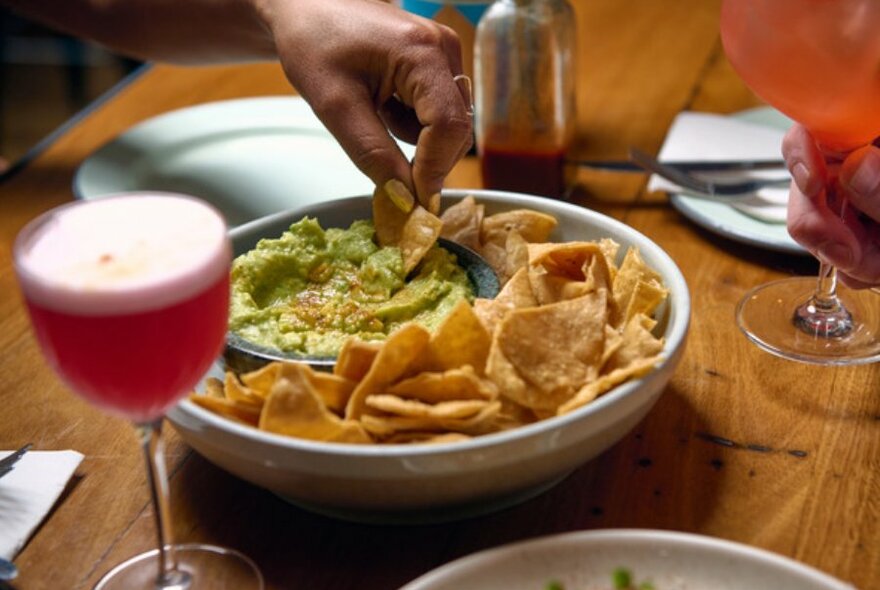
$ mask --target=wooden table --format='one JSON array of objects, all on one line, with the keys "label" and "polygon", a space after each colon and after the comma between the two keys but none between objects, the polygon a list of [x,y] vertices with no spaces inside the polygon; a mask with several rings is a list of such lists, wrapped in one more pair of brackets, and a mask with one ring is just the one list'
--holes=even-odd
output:
[{"label": "wooden table", "polygon": [[[678,263],[690,286],[693,299],[692,325],[685,357],[657,406],[639,426],[615,446],[542,496],[499,514],[441,526],[387,528],[346,524],[307,513],[214,467],[169,433],[172,498],[178,540],[205,540],[239,548],[259,561],[271,588],[348,589],[392,589],[451,559],[493,546],[543,534],[612,527],[643,527],[695,532],[749,544],[805,562],[864,589],[880,588],[880,366],[822,368],[778,360],[748,343],[734,324],[734,306],[748,288],[769,279],[816,270],[810,260],[751,249],[698,229],[673,210],[664,195],[644,192],[645,176],[581,170],[575,201],[626,222],[659,243]],[[71,199],[71,179],[78,165],[96,148],[140,121],[166,111],[211,100],[292,92],[275,64],[198,69],[155,66],[76,121],[0,189],[0,448],[11,449],[31,440],[38,449],[76,449],[86,456],[62,499],[16,560],[21,572],[16,588],[88,588],[107,568],[154,544],[153,523],[140,450],[128,423],[102,414],[70,394],[45,364],[32,337],[11,269],[10,246],[21,225],[42,211]],[[685,109],[725,113],[760,104],[733,73],[725,59],[717,31],[718,0],[595,0],[575,3],[581,44],[577,73],[579,118],[576,156],[622,158],[630,145],[656,152],[675,114]],[[480,187],[477,162],[464,160],[448,180],[451,187]]]}]

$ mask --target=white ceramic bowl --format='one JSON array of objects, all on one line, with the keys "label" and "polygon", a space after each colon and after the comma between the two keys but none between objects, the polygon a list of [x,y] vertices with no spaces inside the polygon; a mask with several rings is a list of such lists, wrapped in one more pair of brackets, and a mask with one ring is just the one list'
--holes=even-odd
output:
[{"label": "white ceramic bowl", "polygon": [[435,569],[407,585],[400,590],[458,590],[466,588],[485,590],[542,590],[550,580],[558,581],[567,590],[612,588],[611,575],[616,568],[624,567],[631,572],[634,584],[650,580],[656,590],[855,590],[854,588],[819,571],[787,558],[749,546],[699,535],[653,530],[635,530],[619,529],[575,532],[524,541],[470,555]]},{"label": "white ceramic bowl", "polygon": [[[520,502],[543,491],[618,441],[646,415],[663,391],[681,357],[689,324],[690,301],[686,283],[672,259],[644,235],[617,221],[581,207],[544,198],[494,191],[444,191],[445,206],[471,193],[486,206],[486,215],[514,208],[531,208],[554,215],[559,222],[552,241],[592,240],[608,236],[624,246],[638,246],[646,262],[660,273],[670,295],[658,312],[658,327],[665,339],[664,361],[644,378],[627,382],[574,412],[512,430],[460,442],[426,445],[360,445],[320,443],[267,433],[227,420],[185,400],[170,412],[169,418],[185,441],[207,459],[235,475],[270,490],[299,505],[337,517],[370,522],[436,522],[487,512]],[[261,237],[273,237],[305,214],[317,217],[324,227],[346,227],[352,220],[371,216],[370,196],[322,203],[284,212],[240,226],[231,232],[236,252],[249,248]]]}]

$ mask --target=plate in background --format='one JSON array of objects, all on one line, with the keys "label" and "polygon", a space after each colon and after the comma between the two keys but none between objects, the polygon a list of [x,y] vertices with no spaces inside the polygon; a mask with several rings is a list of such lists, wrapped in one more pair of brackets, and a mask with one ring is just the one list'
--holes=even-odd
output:
[{"label": "plate in background", "polygon": [[[224,213],[231,227],[276,212],[317,202],[372,192],[373,183],[356,168],[336,140],[316,117],[306,102],[298,96],[248,98],[215,102],[169,112],[147,120],[131,128],[89,156],[79,168],[72,184],[76,198],[92,199],[119,192],[137,190],[153,190],[177,192],[198,196],[212,203]],[[406,156],[412,158],[414,146],[400,144]]]},{"label": "plate in background", "polygon": [[[670,194],[670,202],[682,215],[703,228],[737,242],[765,249],[789,254],[810,255],[807,251],[790,237],[785,224],[767,223],[750,216],[726,204],[692,197],[682,194]],[[761,107],[731,115],[736,119],[785,131],[793,122],[775,109],[768,107]]]},{"label": "plate in background", "polygon": [[458,590],[464,588],[486,590],[543,590],[550,581],[557,581],[566,590],[612,589],[612,573],[619,568],[626,568],[632,575],[634,587],[643,582],[651,582],[656,590],[856,590],[850,586],[806,565],[770,552],[740,544],[701,535],[655,530],[617,529],[576,532],[538,538],[484,551],[457,560],[436,569],[405,586],[400,590]]}]

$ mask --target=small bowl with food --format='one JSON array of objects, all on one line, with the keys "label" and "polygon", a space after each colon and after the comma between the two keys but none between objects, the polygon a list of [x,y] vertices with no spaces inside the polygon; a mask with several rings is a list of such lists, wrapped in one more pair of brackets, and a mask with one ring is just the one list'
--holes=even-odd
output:
[{"label": "small bowl with food", "polygon": [[[289,212],[247,223],[230,231],[236,257],[231,270],[231,304],[228,336],[224,354],[225,367],[238,373],[254,370],[272,361],[300,361],[323,370],[331,370],[345,341],[352,337],[369,342],[384,341],[390,333],[409,322],[417,322],[432,332],[459,300],[493,299],[500,288],[497,276],[484,259],[468,247],[450,239],[440,238],[408,269],[399,247],[382,247],[377,243],[376,228],[367,210],[365,217],[335,226],[333,220],[325,227],[329,214],[299,216],[299,212]],[[349,202],[341,206],[351,212]]]},{"label": "small bowl with food", "polygon": [[640,589],[667,590],[749,590],[768,587],[774,590],[855,590],[852,586],[797,561],[747,545],[696,534],[646,529],[615,529],[571,532],[521,541],[475,553],[439,567],[405,586],[400,590],[457,590],[461,588],[478,588],[482,590],[578,590],[582,589],[635,590]]},{"label": "small bowl with food", "polygon": [[[429,322],[413,316],[396,324],[383,306],[394,299],[380,300],[378,314],[355,317],[358,333],[343,332],[324,367],[289,359],[291,352],[238,368],[219,362],[200,390],[178,405],[168,416],[185,441],[213,463],[300,506],[337,517],[368,522],[437,522],[496,510],[539,494],[625,436],[655,404],[681,358],[689,323],[690,301],[686,283],[672,259],[647,237],[620,222],[572,204],[531,196],[490,190],[444,191],[435,234],[477,252],[493,268],[501,287],[495,298],[469,292],[442,305],[430,303],[409,310],[440,309]],[[375,198],[364,196],[316,204],[271,216],[233,230],[236,252],[245,257],[263,240],[276,240],[297,223],[318,224],[323,238],[313,226],[305,230],[318,244],[333,241],[331,227],[380,236],[389,231],[375,211]],[[397,257],[418,259],[404,263],[404,281],[431,274],[433,237],[399,241]],[[357,293],[344,286],[342,298],[331,285],[327,292],[345,305],[375,289],[363,286],[366,278],[386,272],[360,266]],[[305,294],[306,311],[286,321],[286,326],[321,323],[310,304],[322,298]],[[333,274],[316,263],[295,276],[322,279]],[[281,299],[280,294],[259,294],[263,306]],[[343,311],[329,324],[344,325],[349,314]],[[398,237],[413,233],[399,228],[390,233]],[[277,343],[262,345],[277,353]],[[429,289],[451,290],[440,283]]]}]

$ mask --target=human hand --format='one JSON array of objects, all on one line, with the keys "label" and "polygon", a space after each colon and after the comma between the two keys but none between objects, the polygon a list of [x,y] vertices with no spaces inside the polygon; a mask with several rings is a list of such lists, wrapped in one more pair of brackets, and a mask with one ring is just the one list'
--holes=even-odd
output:
[{"label": "human hand", "polygon": [[[401,180],[427,209],[436,209],[438,202],[435,197],[451,167],[468,151],[472,141],[472,125],[469,100],[452,78],[462,73],[460,45],[457,36],[451,29],[376,0],[257,0],[258,9],[271,33],[286,75],[358,167],[379,187],[392,178]],[[417,147],[413,163],[409,163],[388,131]]]},{"label": "human hand", "polygon": [[[848,154],[823,154],[816,142],[803,126],[796,124],[787,133],[783,142],[783,154],[793,178],[788,209],[788,230],[793,238],[820,259],[837,267],[840,279],[850,287],[863,288],[880,285],[880,186],[880,148],[871,145],[860,148]],[[839,195],[827,198],[825,185],[837,175]]]}]

